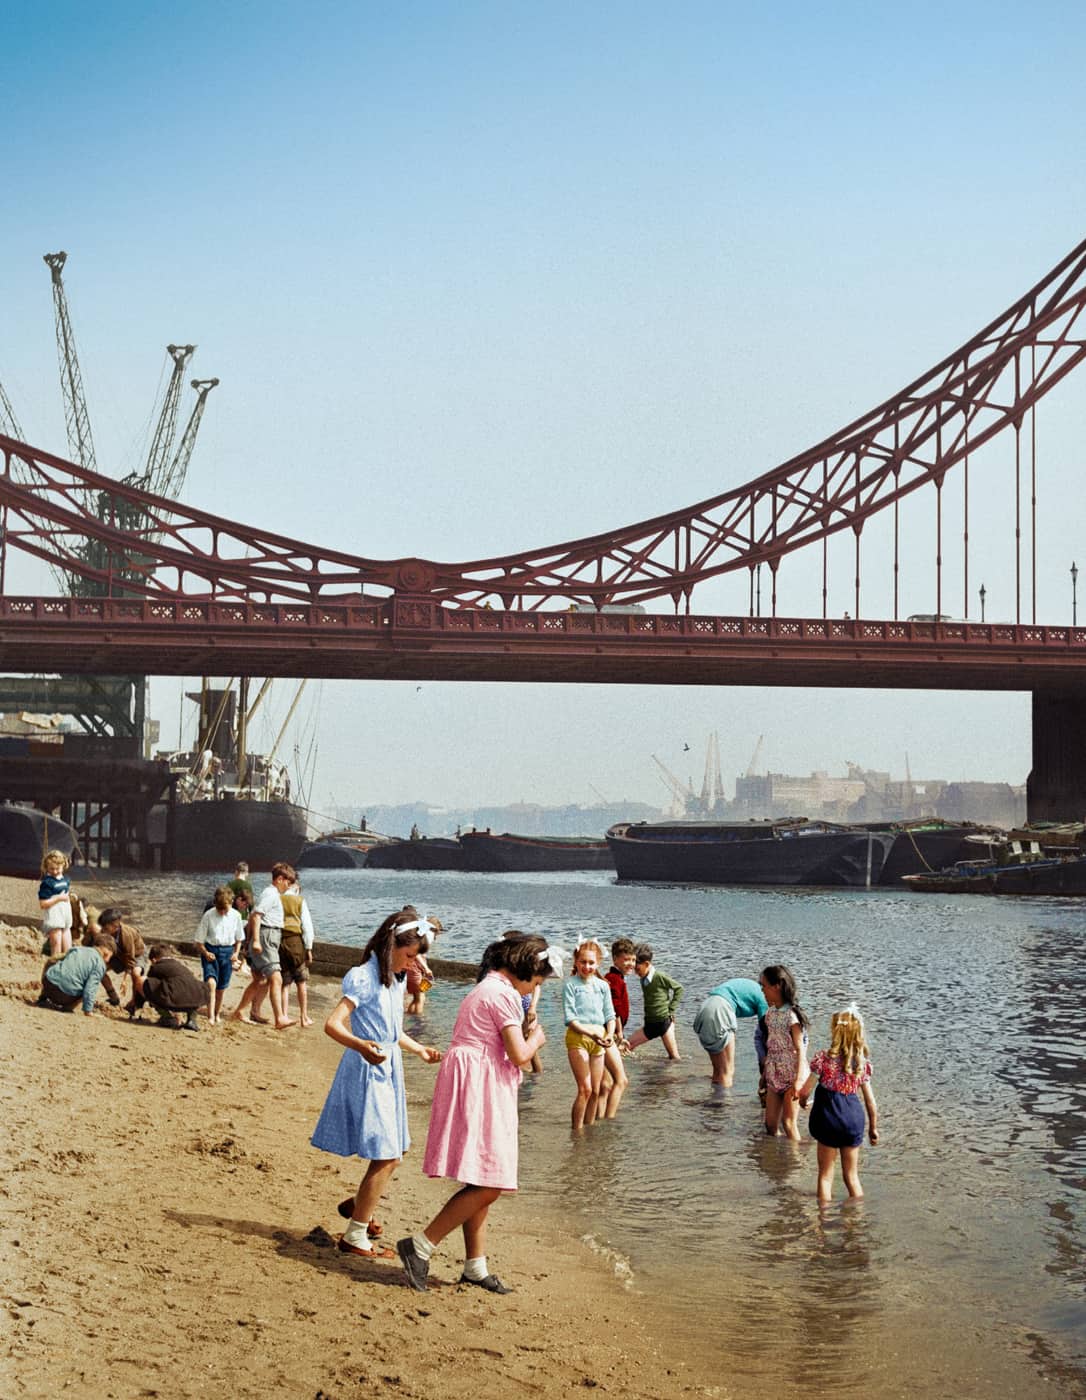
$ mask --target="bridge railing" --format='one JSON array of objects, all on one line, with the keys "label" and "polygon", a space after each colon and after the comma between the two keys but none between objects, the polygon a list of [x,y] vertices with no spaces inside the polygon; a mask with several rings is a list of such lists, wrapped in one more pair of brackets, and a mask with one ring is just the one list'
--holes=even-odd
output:
[{"label": "bridge railing", "polygon": [[254,604],[178,598],[0,597],[0,627],[18,625],[135,628],[293,631],[379,633],[424,633],[449,638],[492,635],[644,640],[719,639],[737,643],[810,643],[838,647],[844,642],[867,646],[920,644],[975,648],[1017,646],[1086,650],[1086,627],[1003,623],[853,619],[814,619],[648,614],[521,611],[443,607],[429,600],[397,596],[374,603]]}]

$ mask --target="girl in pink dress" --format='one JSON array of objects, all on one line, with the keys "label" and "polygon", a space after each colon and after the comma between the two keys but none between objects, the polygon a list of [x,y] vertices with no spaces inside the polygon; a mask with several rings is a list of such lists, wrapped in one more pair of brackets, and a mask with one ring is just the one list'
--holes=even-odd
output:
[{"label": "girl in pink dress", "polygon": [[521,997],[530,994],[547,976],[561,976],[561,954],[540,937],[525,935],[490,945],[484,953],[483,966],[490,969],[463,1000],[436,1084],[423,1167],[429,1177],[447,1177],[463,1183],[423,1231],[400,1240],[397,1247],[409,1284],[418,1291],[428,1291],[429,1260],[435,1247],[458,1226],[464,1231],[465,1263],[460,1281],[500,1295],[512,1291],[488,1270],[485,1249],[488,1210],[502,1193],[517,1190],[518,1148],[518,1091],[523,1069],[546,1041],[538,1021],[525,1038]]}]

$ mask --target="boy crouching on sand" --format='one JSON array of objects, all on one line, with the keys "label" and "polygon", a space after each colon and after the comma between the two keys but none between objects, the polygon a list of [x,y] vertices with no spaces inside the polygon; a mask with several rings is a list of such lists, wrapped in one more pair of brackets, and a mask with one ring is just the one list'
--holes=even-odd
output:
[{"label": "boy crouching on sand", "polygon": [[98,934],[91,947],[81,946],[73,947],[59,959],[47,964],[42,977],[42,991],[38,1001],[39,1005],[70,1012],[81,1002],[84,1015],[93,1015],[95,1001],[105,973],[107,964],[116,952],[114,940],[108,935]]},{"label": "boy crouching on sand", "polygon": [[653,949],[648,944],[640,944],[635,951],[635,971],[641,983],[644,1006],[644,1026],[629,1039],[631,1051],[653,1039],[661,1039],[669,1059],[677,1061],[682,1057],[678,1054],[674,1017],[683,994],[683,986],[653,966]]}]

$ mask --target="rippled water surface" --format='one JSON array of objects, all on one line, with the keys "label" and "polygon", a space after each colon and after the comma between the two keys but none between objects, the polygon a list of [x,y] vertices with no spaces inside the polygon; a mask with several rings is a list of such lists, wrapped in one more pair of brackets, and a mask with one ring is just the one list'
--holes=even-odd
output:
[{"label": "rippled water surface", "polygon": [[[568,947],[589,935],[606,946],[621,934],[652,942],[660,965],[688,989],[679,1020],[683,1062],[672,1065],[651,1045],[630,1062],[631,1087],[619,1118],[572,1140],[567,1127],[573,1082],[565,1063],[558,987],[545,988],[546,1073],[524,1084],[521,1118],[523,1191],[633,1269],[632,1310],[651,1322],[654,1297],[693,1346],[720,1360],[721,1381],[742,1396],[799,1381],[851,1395],[1086,1395],[1086,1268],[1083,1255],[1084,1117],[1084,902],[925,896],[883,891],[738,890],[617,885],[606,875],[501,876],[363,871],[310,871],[304,883],[321,939],[363,943],[380,919],[409,900],[447,923],[437,955],[470,960],[509,926],[545,934]],[[863,1149],[864,1202],[817,1210],[813,1144],[767,1140],[761,1130],[749,1022],[741,1023],[735,1088],[715,1092],[690,1022],[707,988],[777,960],[793,966],[812,1024],[812,1049],[825,1043],[830,1011],[854,997],[866,1013],[880,1112],[880,1147]],[[161,926],[194,927],[211,880],[158,876],[109,883]],[[428,1004],[425,1034],[446,1040],[462,988],[439,983]],[[499,1257],[503,1207],[498,1208],[491,1251]],[[641,998],[631,978],[632,1015],[636,1024]]]}]

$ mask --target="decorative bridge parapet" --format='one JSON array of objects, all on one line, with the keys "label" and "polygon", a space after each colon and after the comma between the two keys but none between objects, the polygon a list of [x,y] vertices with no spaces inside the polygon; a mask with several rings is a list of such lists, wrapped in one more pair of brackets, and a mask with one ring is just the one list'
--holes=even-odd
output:
[{"label": "decorative bridge parapet", "polygon": [[43,651],[64,656],[66,673],[121,674],[137,669],[150,674],[219,674],[401,680],[533,680],[563,682],[833,686],[1013,690],[1086,695],[1086,627],[938,622],[515,611],[444,607],[427,599],[396,596],[388,600],[350,604],[249,604],[166,598],[0,598],[0,653],[10,669],[34,669]]}]

